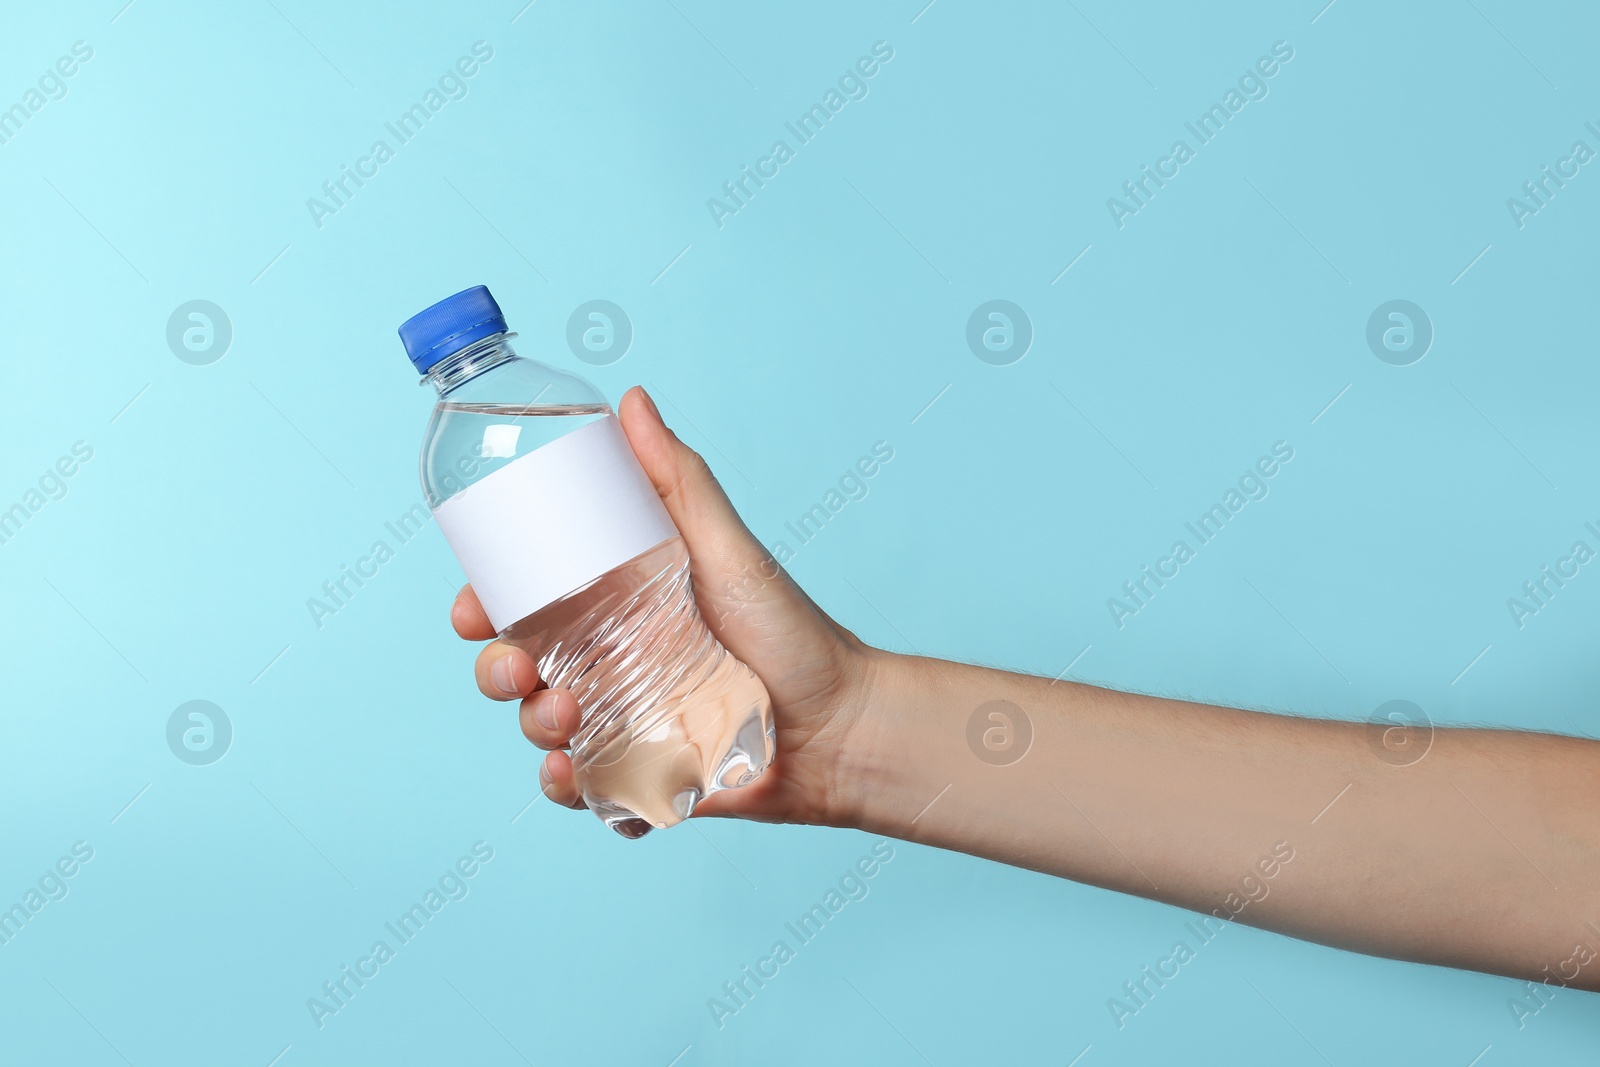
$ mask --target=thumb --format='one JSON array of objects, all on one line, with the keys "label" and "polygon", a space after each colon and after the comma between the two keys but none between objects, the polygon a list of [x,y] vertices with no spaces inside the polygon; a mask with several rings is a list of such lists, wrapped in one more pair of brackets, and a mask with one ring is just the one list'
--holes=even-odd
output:
[{"label": "thumb", "polygon": [[731,582],[770,567],[768,554],[744,524],[704,459],[666,426],[654,402],[642,387],[635,386],[626,393],[619,406],[619,416],[631,447],[690,549],[697,577],[719,593]]}]

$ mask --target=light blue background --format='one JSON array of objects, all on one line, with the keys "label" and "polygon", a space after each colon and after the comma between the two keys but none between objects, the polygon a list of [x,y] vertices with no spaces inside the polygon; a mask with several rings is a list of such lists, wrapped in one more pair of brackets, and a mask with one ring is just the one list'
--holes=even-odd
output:
[{"label": "light blue background", "polygon": [[[1505,602],[1600,518],[1594,451],[1594,251],[1600,180],[1588,167],[1520,230],[1505,203],[1600,119],[1593,11],[1510,3],[1141,5],[924,2],[717,5],[701,1],[354,4],[7,3],[0,29],[0,108],[82,39],[95,55],[0,151],[0,305],[5,361],[0,507],[10,506],[80,439],[95,455],[0,551],[5,634],[0,899],[12,902],[79,839],[95,855],[0,954],[0,1061],[22,1063],[792,1063],[1147,1062],[1548,1063],[1594,1049],[1600,1000],[1567,991],[1518,1030],[1507,980],[1369,959],[1240,928],[1227,931],[1119,1032],[1106,1002],[1184,933],[1182,911],[910,845],[723,1030],[705,1006],[873,845],[858,833],[703,821],[630,845],[586,817],[534,803],[536,759],[507,708],[479,698],[445,612],[460,572],[431,524],[319,630],[305,604],[419,498],[415,455],[428,408],[392,332],[406,315],[469,284],[490,284],[531,354],[587,375],[613,397],[640,380],[717,471],[757,534],[772,543],[879,439],[896,457],[791,565],[816,600],[870,642],[1050,674],[1230,703],[1357,719],[1404,697],[1436,720],[1600,733],[1593,648],[1600,582],[1586,570],[1519,631]],[[1280,439],[1296,458],[1146,609],[1117,630],[1105,602]],[[881,39],[895,58],[744,210],[717,229],[705,203]],[[480,839],[495,859],[320,1031],[305,1003]],[[1295,58],[1145,209],[1118,230],[1105,204],[1281,39]],[[480,39],[495,58],[336,215],[314,226],[305,203]],[[565,348],[566,316],[595,297],[624,306],[637,334],[624,360],[591,369]],[[216,701],[233,721],[232,750],[210,767],[180,763],[165,744],[167,716],[191,698]],[[1368,314],[1395,297],[1421,304],[1437,332],[1424,360],[1390,367],[1365,346]],[[966,317],[990,298],[1019,303],[1036,331],[1025,359],[995,368],[966,348]],[[192,298],[223,306],[235,336],[220,362],[193,367],[167,348],[167,317]]]}]

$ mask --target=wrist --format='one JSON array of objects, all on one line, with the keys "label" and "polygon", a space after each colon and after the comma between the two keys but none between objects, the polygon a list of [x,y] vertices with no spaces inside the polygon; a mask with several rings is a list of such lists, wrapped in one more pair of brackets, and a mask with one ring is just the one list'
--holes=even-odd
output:
[{"label": "wrist", "polygon": [[[875,834],[975,852],[978,840],[1000,849],[1007,862],[1027,846],[1016,838],[1017,821],[1009,801],[996,802],[996,797],[1025,800],[1028,807],[1046,810],[1061,802],[1048,768],[1065,764],[1046,758],[1049,750],[1061,751],[1064,717],[1047,713],[1067,698],[1067,688],[1051,698],[1040,679],[929,658],[869,650],[851,726],[836,763],[837,823]],[[1021,762],[1036,748],[1031,765]]]},{"label": "wrist", "polygon": [[829,823],[902,838],[911,837],[916,817],[934,793],[924,797],[930,770],[944,761],[928,759],[930,745],[937,746],[946,732],[935,720],[937,712],[931,693],[924,693],[923,660],[868,647],[862,655],[860,678],[850,712],[852,724],[839,745],[836,798]]}]

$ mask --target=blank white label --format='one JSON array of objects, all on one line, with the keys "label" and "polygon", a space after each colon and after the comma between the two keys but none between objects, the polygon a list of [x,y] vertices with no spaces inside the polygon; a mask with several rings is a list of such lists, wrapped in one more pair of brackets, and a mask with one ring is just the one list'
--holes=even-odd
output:
[{"label": "blank white label", "polygon": [[496,630],[501,631],[678,533],[650,481],[638,463],[615,416],[606,416],[520,457],[436,507],[433,514]]}]

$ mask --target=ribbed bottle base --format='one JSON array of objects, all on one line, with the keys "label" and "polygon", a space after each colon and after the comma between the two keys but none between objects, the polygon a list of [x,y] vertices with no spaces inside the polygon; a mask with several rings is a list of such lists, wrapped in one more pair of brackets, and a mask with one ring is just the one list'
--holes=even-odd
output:
[{"label": "ribbed bottle base", "polygon": [[530,653],[548,685],[573,690],[584,716],[571,750],[577,783],[587,805],[610,827],[630,839],[686,819],[705,796],[754,781],[772,762],[775,745],[770,698],[760,678],[719,644],[700,617],[692,592],[687,551],[680,538],[672,538],[505,630],[503,637]]}]

